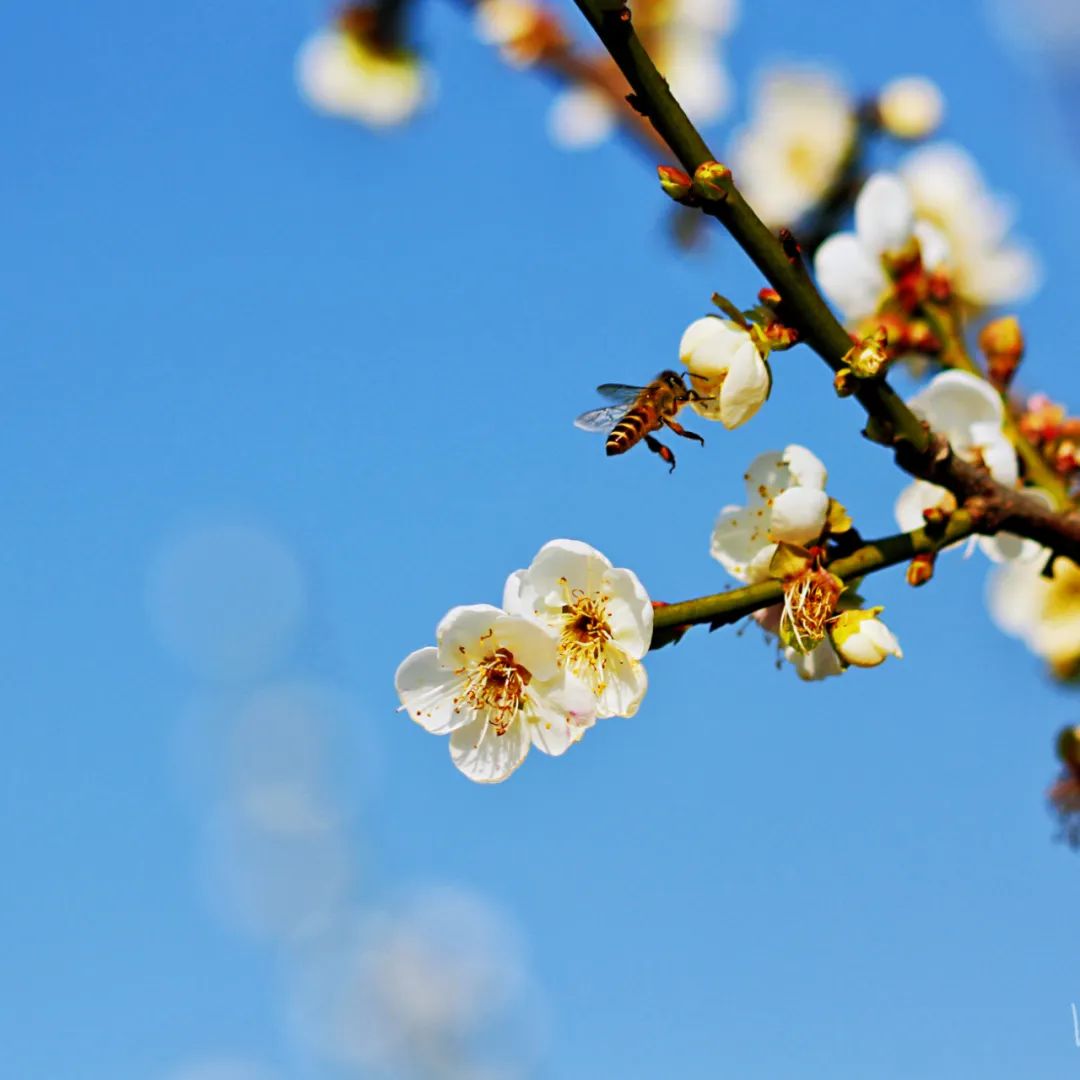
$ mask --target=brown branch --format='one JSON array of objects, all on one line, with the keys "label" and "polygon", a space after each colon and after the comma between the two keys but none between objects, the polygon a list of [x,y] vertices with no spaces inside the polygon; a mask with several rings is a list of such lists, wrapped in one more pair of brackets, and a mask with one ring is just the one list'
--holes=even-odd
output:
[{"label": "brown branch", "polygon": [[[962,507],[972,509],[979,532],[992,533],[1004,528],[1042,543],[1080,563],[1080,518],[1074,509],[1055,515],[1033,499],[993,480],[983,466],[964,461],[910,411],[885,379],[860,380],[854,395],[869,416],[868,436],[894,449],[898,464],[913,475],[949,489]],[[853,342],[817,290],[796,251],[784,247],[748,205],[729,174],[713,177],[711,198],[700,200],[700,210],[719,220],[782,298],[784,319],[799,330],[804,340],[837,372]],[[576,0],[577,4],[631,86],[638,106],[690,176],[716,158],[679,104],[633,28],[630,12],[620,0]]]}]

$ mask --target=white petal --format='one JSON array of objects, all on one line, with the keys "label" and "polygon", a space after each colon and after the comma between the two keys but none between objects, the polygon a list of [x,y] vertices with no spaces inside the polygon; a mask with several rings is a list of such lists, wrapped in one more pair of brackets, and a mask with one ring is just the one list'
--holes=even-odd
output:
[{"label": "white petal", "polygon": [[636,575],[626,569],[614,568],[605,576],[606,592],[610,598],[608,602],[609,624],[613,639],[624,652],[636,659],[640,659],[648,650],[652,640],[654,614],[651,601]]},{"label": "white petal", "polygon": [[733,429],[746,422],[757,412],[768,397],[771,382],[768,368],[753,343],[748,341],[734,356],[720,392],[720,418],[726,428]]},{"label": "white petal", "polygon": [[769,451],[758,455],[751,463],[744,475],[744,480],[748,498],[748,505],[752,506],[764,504],[777,493],[791,486],[792,474],[787,462],[786,452]]},{"label": "white petal", "polygon": [[987,604],[991,617],[1001,630],[1030,642],[1037,633],[1047,594],[1052,587],[1051,582],[1042,576],[1041,571],[1044,560],[1007,562],[989,577],[987,592]]},{"label": "white petal", "polygon": [[926,523],[923,511],[949,503],[950,494],[946,489],[921,480],[917,480],[903,488],[894,505],[894,515],[898,525],[903,531],[907,532],[922,528]]},{"label": "white petal", "polygon": [[539,617],[552,611],[560,612],[568,597],[568,591],[579,590],[590,595],[600,591],[606,574],[612,567],[610,560],[589,545],[581,541],[560,539],[551,541],[543,546],[522,578],[519,595],[521,604]]},{"label": "white petal", "polygon": [[827,470],[822,461],[808,449],[797,444],[790,444],[783,452],[783,460],[787,465],[793,480],[798,486],[824,490],[827,482]]},{"label": "white petal", "polygon": [[977,423],[993,423],[1000,429],[1005,415],[1000,395],[986,380],[965,371],[949,370],[936,375],[927,386],[908,401],[909,408],[918,416],[947,437],[954,447],[970,443],[970,427]]},{"label": "white petal", "polygon": [[1001,429],[1000,424],[991,422],[972,425],[970,431],[971,447],[977,450],[993,477],[1000,482],[1012,486],[1019,480],[1019,469],[1017,453],[1015,447]]},{"label": "white petal", "polygon": [[454,607],[441,621],[436,632],[440,663],[449,670],[460,668],[465,663],[482,659],[493,651],[490,644],[496,621],[504,612],[491,605],[481,604]]},{"label": "white petal", "polygon": [[455,710],[455,700],[462,686],[462,679],[440,664],[436,647],[428,647],[411,653],[398,667],[395,677],[395,686],[400,700],[412,719],[433,734],[446,734],[474,719],[475,713],[470,709]]},{"label": "white petal", "polygon": [[770,531],[771,539],[797,544],[805,544],[818,539],[823,531],[828,513],[829,498],[825,492],[812,488],[792,487],[776,496],[773,504]]},{"label": "white petal", "polygon": [[877,619],[869,619],[864,622],[861,628],[863,634],[867,636],[881,653],[885,655],[891,655],[901,658],[903,654],[898,641],[894,634],[890,631],[886,624]]},{"label": "white petal", "polygon": [[601,717],[631,717],[636,713],[647,688],[647,675],[643,664],[615,649],[609,649],[605,652],[604,673],[604,688],[599,695],[597,713]]},{"label": "white petal", "polygon": [[506,613],[515,615],[528,614],[523,608],[521,592],[526,573],[524,569],[516,571],[509,575],[504,587],[503,604],[503,609]]},{"label": "white petal", "polygon": [[915,222],[914,233],[919,243],[921,260],[924,268],[931,271],[941,269],[949,263],[951,256],[950,244],[944,233],[936,227],[928,222],[920,220]]},{"label": "white petal", "polygon": [[554,676],[558,665],[557,640],[552,633],[535,622],[520,616],[501,615],[495,622],[495,646],[508,648],[513,655],[514,662],[524,667],[536,681],[545,681]]},{"label": "white petal", "polygon": [[888,286],[888,281],[878,258],[865,250],[853,233],[840,233],[829,237],[821,246],[814,257],[814,271],[821,289],[848,320],[858,320],[875,314],[880,301]]},{"label": "white petal", "polygon": [[866,182],[855,203],[856,236],[866,252],[875,255],[901,251],[911,240],[914,223],[914,211],[910,197],[901,179],[897,175],[882,172],[872,175]]},{"label": "white petal", "polygon": [[689,369],[708,378],[716,378],[726,374],[736,354],[752,342],[748,332],[733,321],[711,316],[706,316],[691,323],[683,333],[679,347],[679,359]]},{"label": "white petal", "polygon": [[844,669],[836,652],[829,641],[825,639],[809,653],[803,654],[789,647],[784,650],[785,656],[795,667],[799,677],[806,681],[817,681],[828,677],[842,674]]},{"label": "white petal", "polygon": [[746,566],[745,580],[749,584],[755,584],[766,580],[771,577],[771,561],[778,547],[777,543],[771,543],[766,545],[758,551]]},{"label": "white petal", "polygon": [[863,632],[852,634],[837,650],[844,660],[851,664],[862,667],[871,667],[876,666],[884,660],[885,654],[877,648],[873,640]]},{"label": "white petal", "polygon": [[616,125],[616,117],[605,96],[598,91],[587,87],[578,86],[564,91],[557,96],[548,114],[547,124],[549,135],[556,145],[565,149],[586,149],[603,142],[613,131]]},{"label": "white petal", "polygon": [[768,527],[770,519],[762,508],[729,507],[721,512],[714,527],[711,540],[710,553],[736,580],[745,581],[749,565],[756,555],[769,543]]},{"label": "white petal", "polygon": [[531,742],[528,726],[519,716],[509,726],[506,732],[501,736],[483,717],[453,732],[450,738],[450,754],[455,766],[468,777],[478,783],[495,783],[503,781],[519,767],[527,755]]}]

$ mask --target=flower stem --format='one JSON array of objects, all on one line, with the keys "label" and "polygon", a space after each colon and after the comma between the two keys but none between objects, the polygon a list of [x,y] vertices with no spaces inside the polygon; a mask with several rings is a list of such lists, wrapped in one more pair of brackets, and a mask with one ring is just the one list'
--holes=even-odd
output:
[{"label": "flower stem", "polygon": [[[962,510],[952,515],[945,526],[932,529],[928,527],[866,542],[853,552],[828,564],[827,569],[846,583],[861,577],[909,560],[918,554],[933,553],[977,532],[977,523],[971,515]],[[714,627],[734,622],[758,610],[779,602],[783,596],[783,582],[770,580],[726,592],[661,606],[654,611],[654,629],[666,630],[709,622]],[[664,636],[664,644],[671,638]]]}]

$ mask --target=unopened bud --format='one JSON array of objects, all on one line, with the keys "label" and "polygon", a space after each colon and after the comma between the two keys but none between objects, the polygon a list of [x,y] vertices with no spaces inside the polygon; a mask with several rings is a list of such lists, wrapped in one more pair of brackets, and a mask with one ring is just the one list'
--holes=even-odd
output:
[{"label": "unopened bud", "polygon": [[726,166],[714,161],[702,163],[695,171],[693,181],[694,191],[701,197],[707,201],[724,201],[729,195],[728,184],[731,178],[731,170]]},{"label": "unopened bud", "polygon": [[909,564],[906,573],[907,583],[913,587],[919,587],[931,580],[934,570],[935,557],[934,553],[922,553],[915,556]]},{"label": "unopened bud", "polygon": [[768,307],[775,309],[781,304],[781,298],[779,292],[773,288],[766,287],[759,290],[758,297],[760,303]]},{"label": "unopened bud", "polygon": [[987,358],[989,381],[999,390],[1005,390],[1010,384],[1024,353],[1025,343],[1019,322],[1015,316],[1006,316],[994,320],[986,325],[980,333],[978,339],[979,347]]},{"label": "unopened bud", "polygon": [[944,100],[940,90],[935,83],[924,77],[910,76],[894,80],[886,85],[879,95],[877,101],[877,111],[880,124],[885,131],[897,138],[907,140],[916,140],[928,137],[940,126],[944,112]]},{"label": "unopened bud", "polygon": [[886,348],[887,330],[882,326],[872,335],[865,338],[848,350],[843,359],[846,366],[854,377],[862,379],[873,378],[882,374],[888,360]]},{"label": "unopened bud", "polygon": [[1054,455],[1054,466],[1057,472],[1064,475],[1075,472],[1080,464],[1080,447],[1070,439],[1066,439],[1059,444]]},{"label": "unopened bud", "polygon": [[1063,729],[1059,732],[1056,741],[1056,751],[1060,761],[1074,771],[1080,768],[1080,727],[1074,727],[1070,726]]},{"label": "unopened bud", "polygon": [[681,170],[668,166],[658,166],[657,171],[662,189],[669,197],[678,202],[682,202],[691,194],[693,181],[689,175]]},{"label": "unopened bud", "polygon": [[833,381],[834,390],[839,397],[845,397],[853,395],[856,389],[856,378],[849,367],[843,367],[836,372]]},{"label": "unopened bud", "polygon": [[928,526],[945,526],[951,518],[954,508],[944,503],[926,508],[921,513]]}]

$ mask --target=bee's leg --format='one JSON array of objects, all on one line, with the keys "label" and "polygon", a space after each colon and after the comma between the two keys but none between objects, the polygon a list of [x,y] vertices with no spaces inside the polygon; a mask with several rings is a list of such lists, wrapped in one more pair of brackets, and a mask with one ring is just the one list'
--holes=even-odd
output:
[{"label": "bee's leg", "polygon": [[650,435],[645,435],[644,440],[649,450],[659,455],[665,462],[669,463],[670,467],[669,472],[674,471],[675,465],[675,457],[672,451],[658,440]]},{"label": "bee's leg", "polygon": [[687,430],[680,424],[673,420],[669,419],[664,421],[667,427],[677,434],[685,438],[697,441],[704,446],[706,441],[698,434]]}]

